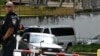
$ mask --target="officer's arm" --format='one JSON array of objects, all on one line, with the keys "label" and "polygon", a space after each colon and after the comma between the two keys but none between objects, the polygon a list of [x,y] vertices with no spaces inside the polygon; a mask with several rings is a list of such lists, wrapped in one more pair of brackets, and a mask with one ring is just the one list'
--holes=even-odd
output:
[{"label": "officer's arm", "polygon": [[9,38],[13,32],[14,31],[14,27],[10,27],[10,29],[9,27],[6,33],[3,38],[3,40],[5,40]]},{"label": "officer's arm", "polygon": [[8,29],[5,34],[3,38],[3,40],[4,40],[8,39],[11,35],[11,33],[12,35],[14,31],[14,27],[15,27],[17,23],[16,18],[18,18],[14,15],[12,15],[8,17],[10,17],[10,19],[8,21],[9,24],[7,25],[9,26]]}]

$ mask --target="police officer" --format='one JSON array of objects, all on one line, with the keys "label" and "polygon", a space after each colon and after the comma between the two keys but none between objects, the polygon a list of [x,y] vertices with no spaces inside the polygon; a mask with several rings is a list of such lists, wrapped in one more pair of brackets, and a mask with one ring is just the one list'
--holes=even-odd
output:
[{"label": "police officer", "polygon": [[13,8],[14,10],[14,4],[10,1],[8,1],[5,6],[5,9],[7,13],[3,22],[3,28],[2,26],[3,30],[3,35],[2,39],[3,47],[3,56],[13,56],[13,52],[15,47],[16,47],[16,40],[15,35],[17,32],[18,27],[19,25],[18,16],[14,13]]}]

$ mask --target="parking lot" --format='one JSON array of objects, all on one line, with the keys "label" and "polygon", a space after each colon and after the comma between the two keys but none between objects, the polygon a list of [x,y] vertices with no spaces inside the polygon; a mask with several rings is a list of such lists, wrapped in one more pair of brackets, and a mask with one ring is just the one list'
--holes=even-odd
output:
[{"label": "parking lot", "polygon": [[[96,56],[96,54],[80,54],[70,53],[62,52],[61,54],[65,55],[66,56],[75,56],[73,55],[80,56]],[[16,54],[15,52],[15,56],[20,56],[21,54],[21,52],[30,53],[32,53],[30,52],[34,53],[34,51],[30,50],[22,50],[18,49],[18,45],[15,50]],[[57,56],[57,53],[53,52],[48,53],[50,52],[48,52],[44,52],[50,55],[51,54],[53,54],[50,56],[54,56],[53,55],[56,56]],[[19,37],[21,36],[17,37],[17,41],[18,41],[22,38]],[[32,54],[32,56],[33,55],[35,54]],[[44,55],[47,56],[49,55]],[[58,52],[58,54],[59,54],[59,53]]]},{"label": "parking lot", "polygon": [[[19,2],[16,0],[17,1],[10,0],[13,5],[11,6],[6,5],[5,7],[5,2],[9,1],[7,0],[1,0],[0,3],[0,16],[1,34],[3,38],[1,38],[1,42],[1,43],[5,44],[3,47],[6,45],[6,39],[4,42],[2,39],[7,37],[4,36],[2,35],[5,35],[1,33],[5,32],[6,33],[5,29],[10,27],[7,27],[8,26],[12,24],[12,22],[15,26],[15,22],[18,27],[19,25],[18,31],[18,35],[15,34],[17,34],[17,27],[15,27],[15,32],[11,33],[12,36],[12,37],[16,37],[17,36],[17,40],[16,47],[14,50],[14,56],[99,56],[100,48],[100,4],[99,6],[100,2],[99,0],[62,0],[31,0],[33,1],[25,0],[20,0]],[[14,12],[18,14],[18,17],[15,16],[13,17],[12,16],[10,17],[15,19],[14,17],[19,18],[16,22],[16,20],[10,22],[10,19],[9,22],[10,24],[6,23],[8,17],[4,15],[8,15],[4,9],[6,8],[12,8],[11,12],[9,9],[6,10],[10,12],[9,13],[14,11]],[[8,38],[7,38],[8,44],[10,43],[14,43],[16,41],[10,42],[13,40],[9,40],[12,38],[10,37]],[[17,22],[19,19],[20,23],[18,21],[18,25]],[[8,55],[10,52],[7,51]],[[13,46],[9,46],[8,50],[9,48]],[[2,54],[2,52],[0,52],[0,54]],[[6,24],[9,24],[7,26],[6,25]],[[0,48],[1,50],[3,49],[1,48]],[[3,50],[5,50],[4,47]],[[15,7],[13,8],[10,7]],[[11,32],[10,30],[8,31]],[[8,34],[9,35],[10,33]],[[2,47],[2,44],[1,45]],[[1,56],[3,55],[0,55]]]}]

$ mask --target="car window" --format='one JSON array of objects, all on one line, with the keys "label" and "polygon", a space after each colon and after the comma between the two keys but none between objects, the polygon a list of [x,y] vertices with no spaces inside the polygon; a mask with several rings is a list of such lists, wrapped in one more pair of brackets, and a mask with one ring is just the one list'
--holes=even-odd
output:
[{"label": "car window", "polygon": [[74,31],[73,28],[51,28],[52,34],[54,34],[56,36],[63,36],[70,35],[74,35]]},{"label": "car window", "polygon": [[29,34],[25,34],[22,39],[24,41],[25,39],[28,43],[29,41]]},{"label": "car window", "polygon": [[39,33],[44,29],[42,28],[28,28],[24,30],[26,31],[24,32],[39,32]]},{"label": "car window", "polygon": [[49,33],[49,29],[47,28],[43,30],[45,31],[42,33]]}]

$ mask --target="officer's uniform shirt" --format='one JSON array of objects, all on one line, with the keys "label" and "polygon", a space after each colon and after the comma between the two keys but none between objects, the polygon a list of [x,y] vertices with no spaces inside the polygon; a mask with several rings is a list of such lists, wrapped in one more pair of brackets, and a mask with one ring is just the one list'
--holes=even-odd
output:
[{"label": "officer's uniform shirt", "polygon": [[13,27],[14,28],[14,32],[13,33],[10,37],[11,38],[16,31],[17,33],[18,23],[18,16],[13,12],[11,12],[7,14],[4,21],[3,22],[3,35],[5,35],[7,31],[10,27]]}]

